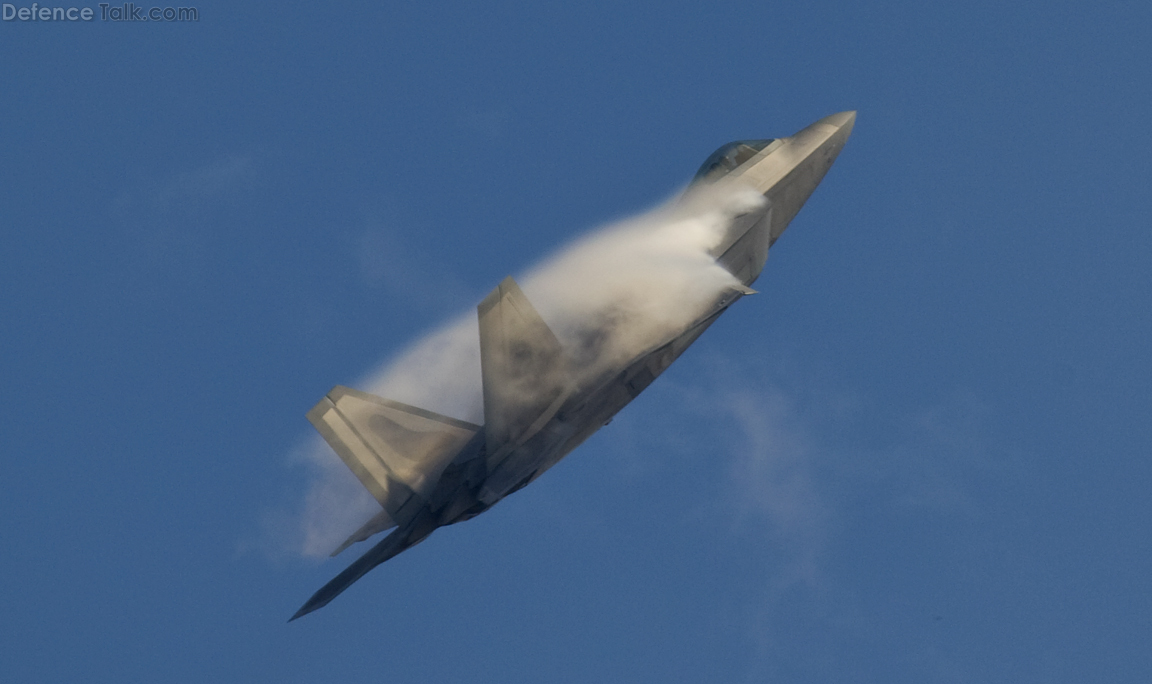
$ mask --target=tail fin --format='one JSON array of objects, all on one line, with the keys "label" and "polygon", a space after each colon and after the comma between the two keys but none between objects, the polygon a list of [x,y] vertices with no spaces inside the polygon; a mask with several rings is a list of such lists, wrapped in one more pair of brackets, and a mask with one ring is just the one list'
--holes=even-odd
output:
[{"label": "tail fin", "polygon": [[482,379],[487,449],[489,455],[496,453],[500,447],[520,438],[563,392],[563,356],[559,341],[529,302],[512,278],[507,276],[478,306]]},{"label": "tail fin", "polygon": [[[476,425],[337,385],[307,415],[308,419],[349,468],[381,505],[393,523],[403,526],[413,518],[448,464],[481,427]],[[374,520],[378,531],[389,527],[388,521]]]}]

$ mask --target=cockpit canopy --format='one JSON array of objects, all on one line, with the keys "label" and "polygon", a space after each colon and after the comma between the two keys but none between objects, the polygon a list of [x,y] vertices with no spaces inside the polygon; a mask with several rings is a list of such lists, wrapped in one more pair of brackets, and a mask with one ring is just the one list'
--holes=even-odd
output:
[{"label": "cockpit canopy", "polygon": [[772,143],[775,139],[759,139],[757,140],[744,140],[731,142],[722,146],[710,155],[705,161],[692,179],[691,185],[702,183],[712,183],[735,169]]}]

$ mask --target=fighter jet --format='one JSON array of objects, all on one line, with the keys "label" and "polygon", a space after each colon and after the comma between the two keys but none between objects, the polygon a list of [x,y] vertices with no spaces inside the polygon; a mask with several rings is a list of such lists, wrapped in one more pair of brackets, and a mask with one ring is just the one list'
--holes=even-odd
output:
[{"label": "fighter jet", "polygon": [[604,425],[678,358],[728,307],[747,294],[763,268],[770,250],[837,158],[853,128],[856,113],[849,111],[823,118],[788,138],[737,141],[724,145],[707,158],[684,193],[686,198],[704,188],[752,188],[767,199],[755,210],[732,218],[722,239],[709,253],[740,283],[719,295],[710,308],[685,328],[616,366],[589,377],[571,372],[572,359],[512,278],[506,278],[478,306],[484,425],[477,425],[341,386],[333,388],[306,417],[381,506],[381,511],[351,536],[333,555],[390,527],[396,529],[314,594],[289,621],[321,608],[373,568],[427,538],[437,528],[471,519],[540,476]]}]

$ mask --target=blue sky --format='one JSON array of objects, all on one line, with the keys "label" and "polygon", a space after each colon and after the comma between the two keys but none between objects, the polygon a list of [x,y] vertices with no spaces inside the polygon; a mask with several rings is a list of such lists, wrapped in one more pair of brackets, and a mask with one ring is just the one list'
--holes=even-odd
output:
[{"label": "blue sky", "polygon": [[[372,7],[200,4],[197,24],[0,23],[0,468],[0,678],[9,681],[431,681],[1146,682],[1152,670],[1152,426],[1151,130],[1152,11],[1146,3],[631,3],[626,6],[419,2]],[[640,212],[674,195],[711,151],[731,139],[779,137],[845,108],[860,112],[842,157],[776,247],[758,286],[616,420],[539,481],[468,524],[448,528],[372,573],[323,611],[286,625],[287,616],[346,563],[302,558],[279,543],[299,513],[312,473],[293,455],[312,431],[302,415],[335,383],[353,383],[422,334],[476,304],[505,274],[519,273],[590,228]]]}]

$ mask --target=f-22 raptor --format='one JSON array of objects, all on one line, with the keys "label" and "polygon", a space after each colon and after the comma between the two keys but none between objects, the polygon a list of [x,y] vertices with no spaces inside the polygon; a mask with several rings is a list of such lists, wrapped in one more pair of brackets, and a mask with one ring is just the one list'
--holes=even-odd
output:
[{"label": "f-22 raptor", "polygon": [[710,254],[741,283],[718,296],[711,307],[682,330],[584,384],[566,378],[565,350],[515,282],[507,277],[478,306],[484,425],[476,425],[338,385],[307,413],[308,419],[383,509],[350,537],[334,554],[389,528],[396,529],[319,590],[292,616],[293,620],[324,606],[373,568],[424,540],[438,527],[468,520],[534,480],[604,425],[678,358],[729,306],[748,293],[764,266],[770,249],[835,162],[853,128],[856,113],[850,110],[821,119],[788,138],[735,141],[723,146],[707,158],[685,193],[703,186],[752,188],[766,198],[758,209],[734,218]]}]

